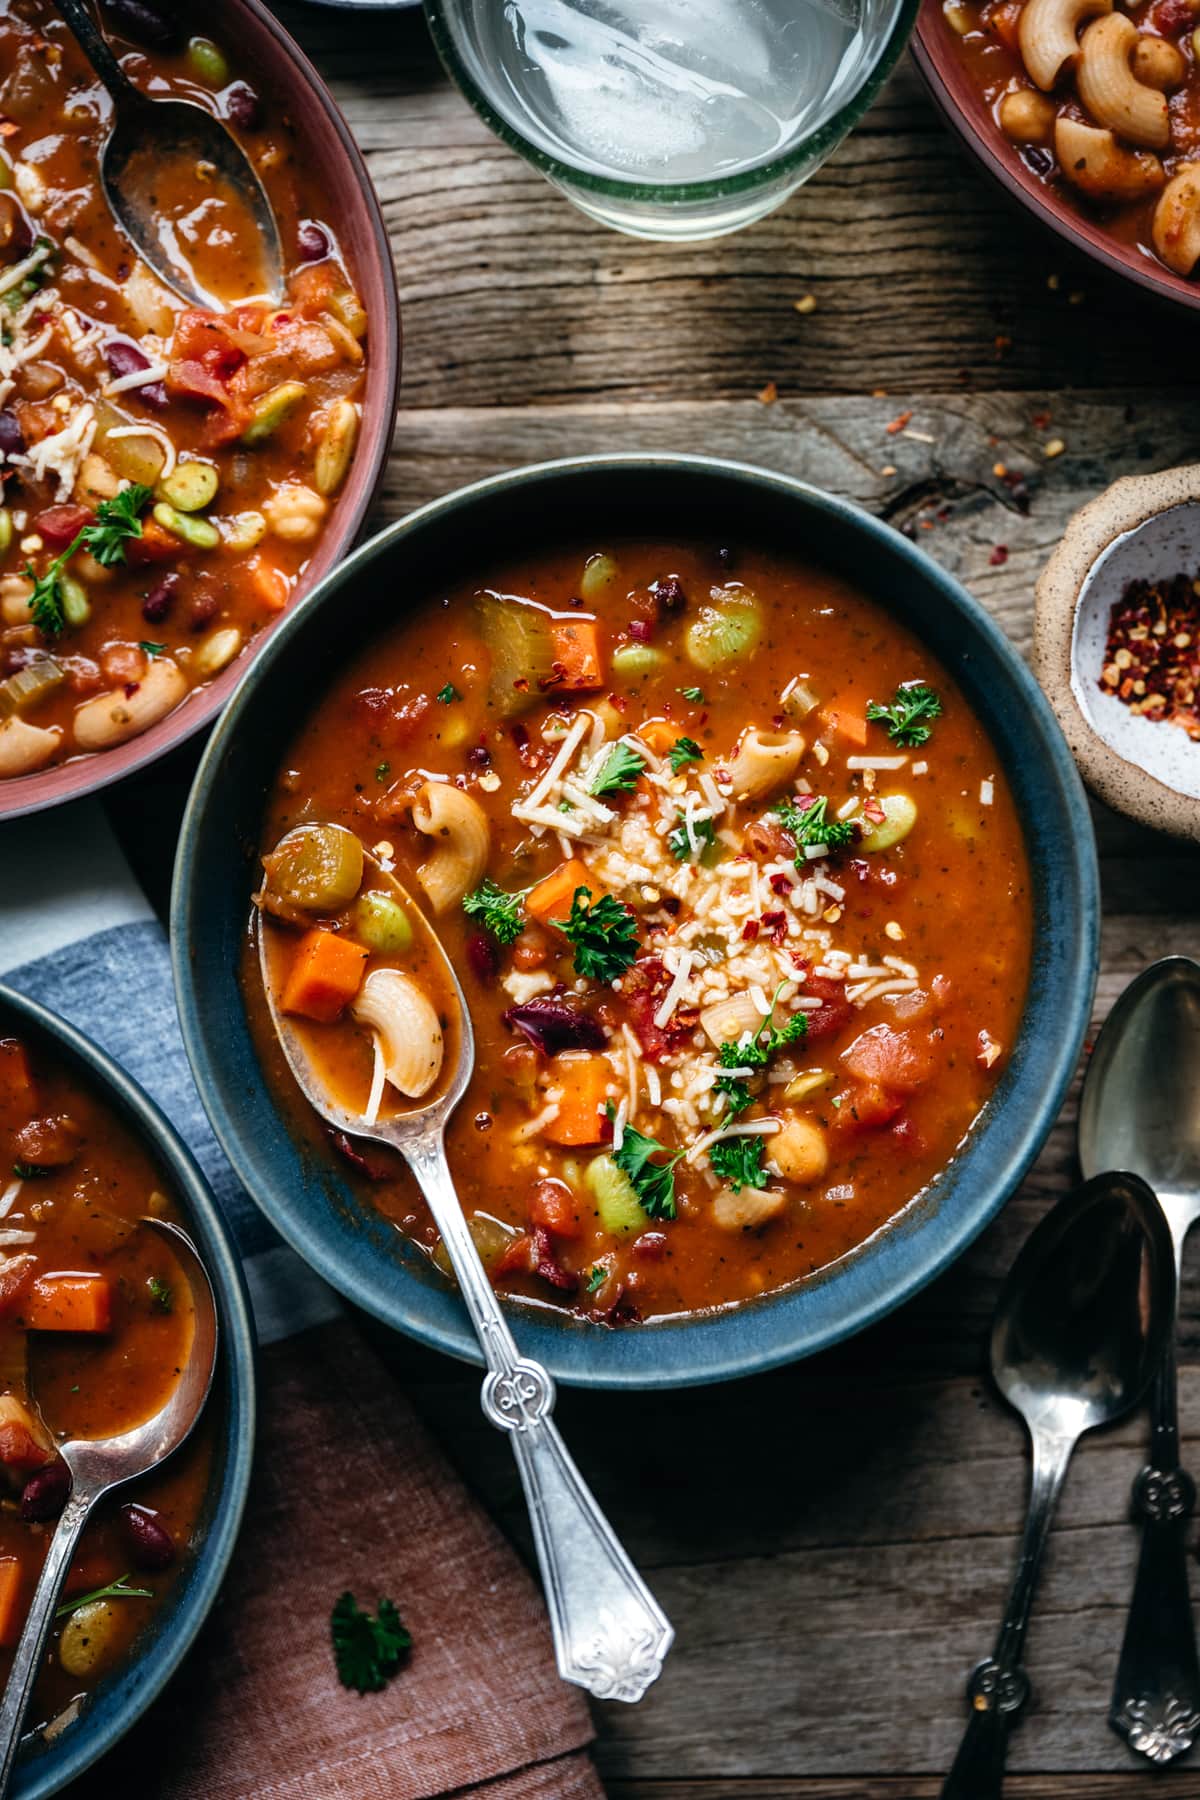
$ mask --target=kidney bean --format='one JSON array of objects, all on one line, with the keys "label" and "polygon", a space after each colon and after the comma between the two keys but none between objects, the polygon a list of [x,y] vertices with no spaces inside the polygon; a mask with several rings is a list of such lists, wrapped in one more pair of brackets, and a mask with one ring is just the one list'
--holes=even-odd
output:
[{"label": "kidney bean", "polygon": [[686,605],[686,597],[680,578],[674,574],[656,578],[651,590],[655,595],[664,611],[671,613],[682,611]]},{"label": "kidney bean", "polygon": [[122,34],[137,42],[154,47],[165,48],[173,44],[178,36],[175,22],[141,0],[105,0],[105,10],[115,28]]},{"label": "kidney bean", "polygon": [[25,449],[25,438],[17,416],[10,408],[0,409],[0,455],[9,456],[23,453]]},{"label": "kidney bean", "polygon": [[[150,360],[141,349],[127,339],[113,338],[104,344],[104,356],[111,375],[115,380],[151,367]],[[165,387],[161,381],[147,384],[131,391],[135,397],[155,410],[163,410],[169,402]]]},{"label": "kidney bean", "polygon": [[21,1517],[28,1522],[44,1522],[58,1517],[66,1503],[72,1487],[71,1472],[62,1457],[56,1457],[41,1468],[34,1471],[23,1487],[20,1502]]},{"label": "kidney bean", "polygon": [[33,521],[33,528],[42,538],[47,547],[56,551],[64,548],[74,540],[82,529],[94,522],[95,515],[91,509],[80,505],[69,503],[50,507],[35,515]]},{"label": "kidney bean", "polygon": [[259,96],[247,83],[239,81],[228,88],[225,95],[225,111],[228,121],[242,130],[255,130],[260,122],[261,110]]},{"label": "kidney bean", "polygon": [[668,1245],[666,1233],[651,1231],[644,1231],[636,1238],[632,1246],[632,1254],[642,1260],[651,1261],[659,1261],[665,1256]]},{"label": "kidney bean", "polygon": [[220,602],[215,594],[199,592],[193,594],[188,604],[188,612],[187,627],[190,632],[197,633],[205,629],[220,610]]},{"label": "kidney bean", "polygon": [[472,971],[478,980],[484,983],[490,983],[495,978],[499,968],[499,956],[497,948],[493,940],[482,932],[473,932],[467,936],[466,945],[467,959]]},{"label": "kidney bean", "polygon": [[149,590],[143,600],[142,607],[142,616],[149,623],[155,624],[160,623],[167,617],[179,592],[180,576],[175,572],[167,572]]},{"label": "kidney bean", "polygon": [[315,221],[306,219],[300,222],[297,232],[297,252],[300,262],[316,262],[328,256],[330,251],[330,242],[325,229]]},{"label": "kidney bean", "polygon": [[177,1553],[175,1542],[155,1510],[131,1503],[121,1507],[118,1514],[131,1558],[138,1567],[150,1571],[163,1571],[175,1560]]}]

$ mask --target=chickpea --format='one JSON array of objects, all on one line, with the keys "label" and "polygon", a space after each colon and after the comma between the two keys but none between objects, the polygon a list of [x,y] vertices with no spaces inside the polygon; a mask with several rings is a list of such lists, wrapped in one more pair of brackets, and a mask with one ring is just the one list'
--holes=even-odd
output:
[{"label": "chickpea", "polygon": [[1165,93],[1182,85],[1185,73],[1185,60],[1178,48],[1167,40],[1146,34],[1139,34],[1134,50],[1131,67],[1135,80]]},{"label": "chickpea", "polygon": [[12,574],[0,578],[0,612],[5,624],[14,626],[28,624],[32,618],[30,603],[34,586],[25,576]]},{"label": "chickpea", "polygon": [[754,1229],[768,1222],[784,1210],[788,1199],[783,1192],[744,1188],[736,1192],[729,1189],[722,1190],[713,1201],[713,1220],[720,1228],[731,1231]]},{"label": "chickpea", "polygon": [[781,1178],[796,1185],[809,1185],[823,1178],[828,1165],[828,1150],[823,1130],[809,1119],[799,1116],[789,1116],[781,1129],[769,1142],[769,1159],[779,1171]]},{"label": "chickpea", "polygon": [[277,536],[288,541],[305,542],[315,538],[328,509],[328,503],[320,494],[300,483],[289,482],[281,485],[264,503],[262,509],[271,531]]},{"label": "chickpea", "polygon": [[1021,89],[1004,95],[999,105],[999,123],[1006,136],[1015,143],[1047,143],[1052,133],[1056,114],[1054,103],[1044,95],[1029,89]]}]

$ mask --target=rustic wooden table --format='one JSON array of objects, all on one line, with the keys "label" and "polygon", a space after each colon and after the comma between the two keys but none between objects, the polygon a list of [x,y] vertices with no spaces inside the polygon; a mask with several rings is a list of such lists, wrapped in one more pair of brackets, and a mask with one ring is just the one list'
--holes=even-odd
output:
[{"label": "rustic wooden table", "polygon": [[[378,523],[478,476],[546,457],[605,449],[707,450],[813,480],[894,521],[962,579],[1028,652],[1033,581],[1073,509],[1117,475],[1195,458],[1200,436],[1182,319],[1074,264],[961,161],[908,63],[833,161],[777,215],[733,239],[681,248],[639,243],[590,224],[490,135],[442,76],[417,15],[324,13],[293,5],[284,16],[332,85],[366,154],[392,233],[406,336],[401,412]],[[990,1644],[1011,1574],[1028,1467],[1020,1428],[983,1380],[983,1344],[999,1281],[1036,1217],[1075,1179],[1073,1102],[1022,1190],[964,1260],[908,1308],[833,1355],[733,1387],[624,1398],[564,1393],[560,1418],[585,1472],[677,1626],[677,1645],[660,1684],[638,1708],[597,1707],[598,1761],[613,1800],[923,1800],[936,1795],[963,1726],[965,1675]],[[1036,1698],[1012,1743],[1008,1792],[1021,1800],[1200,1795],[1200,1762],[1157,1776],[1136,1765],[1104,1721],[1136,1548],[1125,1507],[1146,1434],[1140,1418],[1083,1448],[1071,1473],[1027,1647]],[[1106,908],[1097,1020],[1129,978],[1155,957],[1200,947],[1200,855],[1097,811]],[[387,1356],[456,1461],[515,1539],[528,1549],[527,1525],[507,1447],[482,1423],[473,1373],[376,1331]],[[110,809],[160,899],[181,791],[195,758],[188,752],[112,796]],[[1200,1472],[1200,1252],[1184,1282],[1181,1386],[1187,1459]]]}]

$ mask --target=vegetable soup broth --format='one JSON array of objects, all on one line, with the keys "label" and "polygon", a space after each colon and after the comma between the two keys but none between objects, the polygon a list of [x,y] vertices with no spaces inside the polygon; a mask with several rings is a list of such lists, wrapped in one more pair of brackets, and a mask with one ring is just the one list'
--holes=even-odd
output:
[{"label": "vegetable soup broth", "polygon": [[[146,1214],[179,1219],[152,1158],[98,1098],[32,1039],[0,1034],[0,1187],[6,1209],[0,1231],[0,1678],[4,1680],[67,1485],[54,1446],[67,1438],[107,1435],[133,1427],[165,1403],[189,1348],[192,1320],[189,1289],[168,1247],[139,1220]],[[162,1471],[125,1489],[98,1510],[87,1528],[63,1589],[64,1606],[116,1583],[144,1592],[78,1606],[57,1620],[35,1693],[35,1717],[45,1724],[120,1662],[167,1593],[199,1524],[211,1460],[211,1436],[203,1423],[191,1441]]]},{"label": "vegetable soup broth", "polygon": [[[294,740],[268,807],[263,850],[303,822],[333,822],[358,834],[419,898],[432,840],[413,826],[413,798],[440,774],[479,805],[489,828],[487,859],[435,921],[467,994],[477,1040],[476,1074],[449,1127],[449,1160],[486,1264],[501,1288],[617,1322],[739,1302],[807,1276],[847,1252],[908,1204],[945,1166],[991,1093],[1018,1031],[1031,951],[1029,876],[1018,815],[989,739],[947,673],[907,630],[840,579],[784,557],[637,542],[589,559],[575,550],[516,563],[439,595],[357,657]],[[437,1239],[407,1171],[374,1146],[341,1141],[351,1182],[421,1246]],[[908,749],[866,711],[915,682],[937,692]],[[613,981],[579,974],[579,941],[557,925],[610,897],[591,923],[622,964]],[[247,964],[247,1002],[272,1079],[294,1098],[262,1009],[256,965]],[[852,840],[811,857],[805,815],[824,796],[828,835]],[[739,749],[756,726],[777,763],[745,778]],[[537,791],[566,747],[566,767],[540,805]],[[364,1038],[351,1003],[332,1030]],[[301,1107],[295,1115],[315,1143],[322,1127]],[[331,929],[355,937],[354,915],[342,912]],[[711,1013],[732,995],[739,1019]],[[696,1149],[734,1120],[732,1138]],[[899,765],[854,769],[852,756]]]},{"label": "vegetable soup broth", "polygon": [[56,10],[39,0],[0,4],[0,359],[0,780],[124,743],[164,717],[227,666],[288,603],[337,502],[358,438],[368,324],[339,245],[320,175],[307,161],[302,132],[270,91],[251,88],[233,53],[176,25],[167,49],[115,36],[125,69],[146,92],[194,101],[226,121],[259,174],[280,225],[288,296],[278,309],[263,301],[261,250],[252,220],[212,169],[183,160],[155,167],[148,178],[164,241],[213,301],[207,310],[185,305],[138,260],[110,213],[99,182],[99,158],[112,107]]}]

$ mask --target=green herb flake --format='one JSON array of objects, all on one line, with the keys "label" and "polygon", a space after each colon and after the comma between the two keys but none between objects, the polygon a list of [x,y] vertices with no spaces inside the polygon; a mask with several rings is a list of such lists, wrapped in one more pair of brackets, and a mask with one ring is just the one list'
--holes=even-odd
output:
[{"label": "green herb flake", "polygon": [[681,736],[667,754],[673,773],[678,774],[686,763],[702,761],[704,753],[698,743],[690,737]]},{"label": "green herb flake", "polygon": [[802,854],[805,848],[823,846],[830,850],[843,848],[853,841],[857,834],[855,825],[850,821],[829,820],[827,816],[828,800],[822,796],[803,808],[790,798],[780,802],[772,809],[785,828],[793,837],[798,848],[797,866],[801,867],[806,860]]},{"label": "green herb flake", "polygon": [[168,1314],[173,1311],[173,1293],[169,1283],[157,1275],[153,1275],[148,1278],[147,1285],[153,1306],[163,1313]]},{"label": "green herb flake", "polygon": [[381,1598],[374,1616],[358,1606],[353,1593],[345,1591],[332,1608],[331,1636],[338,1679],[343,1686],[363,1694],[382,1690],[397,1671],[405,1654],[412,1646],[411,1636],[403,1625],[394,1602]]},{"label": "green herb flake", "polygon": [[866,710],[866,720],[884,724],[892,741],[900,746],[914,748],[927,742],[931,734],[931,722],[940,717],[943,709],[939,696],[924,682],[911,682],[897,687],[894,700],[887,707],[871,701]]},{"label": "green herb flake", "polygon": [[595,1294],[604,1283],[608,1273],[607,1269],[601,1265],[594,1265],[590,1271],[586,1285],[586,1291],[590,1294]]},{"label": "green herb flake", "polygon": [[645,771],[646,761],[629,745],[619,742],[612,746],[600,767],[590,780],[588,790],[593,796],[602,797],[632,790],[638,777]]},{"label": "green herb flake", "polygon": [[608,894],[593,902],[591,890],[584,885],[574,891],[569,918],[552,921],[573,946],[575,972],[584,978],[607,984],[617,979],[636,959],[639,947],[636,920],[628,908]]},{"label": "green herb flake", "polygon": [[39,1179],[48,1176],[50,1172],[49,1168],[23,1162],[13,1162],[12,1169],[14,1176],[21,1180]]},{"label": "green herb flake", "polygon": [[502,945],[508,945],[518,937],[523,929],[523,903],[525,890],[513,893],[505,892],[489,879],[485,879],[479,888],[463,897],[462,906],[467,916],[476,919]]},{"label": "green herb flake", "polygon": [[735,1193],[744,1187],[761,1188],[767,1178],[762,1162],[763,1142],[760,1135],[741,1135],[716,1140],[708,1148],[708,1160],[715,1174],[730,1185]]},{"label": "green herb flake", "polygon": [[683,698],[695,704],[704,704],[704,694],[698,686],[690,686],[677,689]]},{"label": "green herb flake", "polygon": [[744,1080],[727,1072],[718,1076],[714,1085],[716,1091],[725,1095],[727,1102],[727,1115],[732,1120],[737,1118],[754,1102],[754,1095]]},{"label": "green herb flake", "polygon": [[376,765],[374,772],[375,779],[381,782],[387,779],[391,772],[391,766],[390,762],[385,760]]},{"label": "green herb flake", "polygon": [[57,1606],[55,1614],[56,1618],[64,1618],[94,1601],[128,1598],[154,1598],[154,1589],[128,1586],[130,1577],[127,1572],[108,1585],[70,1599]]},{"label": "green herb flake", "polygon": [[712,819],[693,820],[690,836],[686,824],[681,823],[668,834],[667,844],[678,861],[688,860],[693,855],[692,840],[696,841],[697,848],[694,853],[697,859],[701,858],[706,850],[715,845],[715,829]]},{"label": "green herb flake", "polygon": [[166,647],[163,643],[156,643],[144,640],[139,640],[139,647],[152,659],[165,651]]},{"label": "green herb flake", "polygon": [[462,699],[462,695],[453,683],[447,682],[439,691],[436,696],[437,701],[444,704],[449,704]]}]

